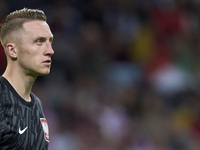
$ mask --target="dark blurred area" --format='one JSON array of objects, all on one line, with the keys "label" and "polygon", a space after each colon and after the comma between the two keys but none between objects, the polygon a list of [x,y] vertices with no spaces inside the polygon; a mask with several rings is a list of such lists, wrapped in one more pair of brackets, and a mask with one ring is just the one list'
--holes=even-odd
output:
[{"label": "dark blurred area", "polygon": [[[200,29],[200,0],[47,0],[36,0],[32,1],[20,0],[0,0],[0,20],[11,11],[25,7],[42,9],[46,14],[48,18],[48,22],[54,35],[54,40],[53,47],[55,51],[51,73],[47,76],[38,78],[33,88],[33,92],[42,100],[45,113],[49,125],[50,133],[50,150],[199,150],[200,146]],[[5,68],[6,63],[4,53],[2,48],[0,48],[0,73],[2,74]]]}]

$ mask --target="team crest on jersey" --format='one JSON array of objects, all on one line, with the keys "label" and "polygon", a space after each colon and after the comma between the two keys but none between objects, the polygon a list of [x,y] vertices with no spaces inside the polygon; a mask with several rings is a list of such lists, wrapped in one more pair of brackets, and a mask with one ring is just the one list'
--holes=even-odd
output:
[{"label": "team crest on jersey", "polygon": [[49,131],[47,122],[45,118],[40,118],[41,123],[43,128],[45,140],[48,142],[49,142]]}]

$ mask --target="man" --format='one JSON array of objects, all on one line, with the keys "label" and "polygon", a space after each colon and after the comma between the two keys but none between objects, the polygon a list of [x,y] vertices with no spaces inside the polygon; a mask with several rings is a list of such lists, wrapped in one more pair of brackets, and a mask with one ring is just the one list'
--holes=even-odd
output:
[{"label": "man", "polygon": [[44,115],[41,102],[31,91],[34,82],[39,75],[45,75],[49,74],[51,65],[51,57],[54,53],[52,47],[53,35],[46,21],[46,16],[43,11],[36,9],[29,9],[25,8],[20,10],[17,10],[9,14],[2,22],[0,28],[0,39],[6,55],[7,61],[7,66],[5,71],[0,78],[0,150],[44,150],[48,149],[49,133],[47,122]]}]

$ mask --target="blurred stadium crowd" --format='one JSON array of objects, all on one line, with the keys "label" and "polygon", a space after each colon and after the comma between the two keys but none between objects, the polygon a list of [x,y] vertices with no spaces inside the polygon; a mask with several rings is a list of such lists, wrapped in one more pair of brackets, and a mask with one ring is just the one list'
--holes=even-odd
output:
[{"label": "blurred stadium crowd", "polygon": [[[55,51],[51,72],[48,76],[38,78],[33,88],[33,92],[42,100],[45,113],[49,125],[50,133],[50,150],[171,150],[199,150],[200,146],[200,29],[200,0],[47,0],[37,0],[33,1],[17,0],[0,0],[0,20],[11,11],[25,7],[42,9],[48,17],[48,22],[55,37],[53,47]],[[0,73],[2,74],[5,67],[5,57],[2,50],[0,50]]]}]

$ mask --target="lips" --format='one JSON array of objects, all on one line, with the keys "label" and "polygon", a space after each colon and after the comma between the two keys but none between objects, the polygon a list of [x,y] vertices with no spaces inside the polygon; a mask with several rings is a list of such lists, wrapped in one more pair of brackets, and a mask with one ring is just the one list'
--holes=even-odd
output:
[{"label": "lips", "polygon": [[51,60],[47,60],[45,61],[43,62],[45,63],[51,63]]},{"label": "lips", "polygon": [[50,59],[43,61],[43,64],[46,65],[51,65],[51,59]]}]

